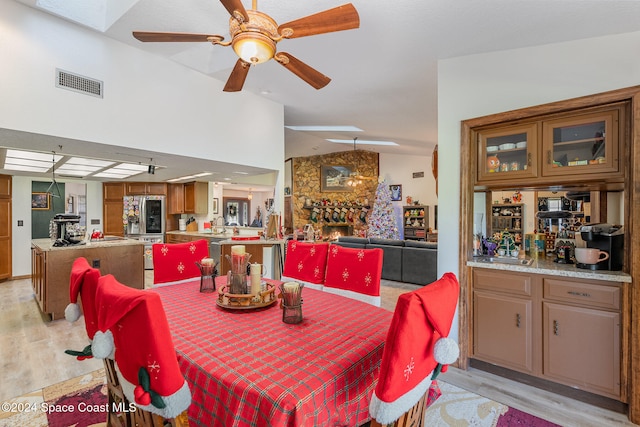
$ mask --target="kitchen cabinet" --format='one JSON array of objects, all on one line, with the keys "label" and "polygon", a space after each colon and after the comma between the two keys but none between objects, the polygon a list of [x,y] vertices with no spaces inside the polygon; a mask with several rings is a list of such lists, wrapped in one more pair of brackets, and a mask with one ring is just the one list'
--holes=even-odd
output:
[{"label": "kitchen cabinet", "polygon": [[621,337],[620,288],[617,284],[611,285],[597,284],[593,282],[544,278],[543,319],[543,376],[560,383],[613,398],[619,399],[621,394]]},{"label": "kitchen cabinet", "polygon": [[208,210],[208,183],[204,182],[190,182],[182,184],[170,184],[168,188],[168,214],[207,214]]},{"label": "kitchen cabinet", "polygon": [[167,184],[163,183],[149,182],[125,182],[126,190],[126,195],[167,195]]},{"label": "kitchen cabinet", "polygon": [[533,358],[534,354],[533,331],[534,322],[533,311],[532,285],[530,276],[513,274],[507,276],[503,273],[491,271],[474,270],[474,290],[473,294],[474,320],[474,339],[473,354],[475,358],[529,374],[534,374]]},{"label": "kitchen cabinet", "polygon": [[12,276],[12,236],[11,232],[12,228],[12,177],[9,175],[0,175],[0,280],[10,279]]},{"label": "kitchen cabinet", "polygon": [[124,236],[124,232],[123,213],[124,209],[123,198],[125,195],[125,184],[120,182],[105,182],[103,185],[103,227],[102,231],[106,235]]},{"label": "kitchen cabinet", "polygon": [[427,231],[429,227],[429,215],[428,206],[424,205],[409,205],[403,207],[404,238],[412,240],[426,240],[427,236]]},{"label": "kitchen cabinet", "polygon": [[604,106],[581,109],[513,123],[504,123],[472,129],[472,138],[475,143],[477,152],[477,164],[476,185],[490,187],[511,186],[524,182],[528,185],[557,184],[560,177],[563,182],[586,182],[602,180],[613,182],[624,182],[623,163],[620,155],[622,141],[626,140],[627,103],[616,103]]},{"label": "kitchen cabinet", "polygon": [[517,245],[521,245],[523,241],[522,229],[524,222],[524,204],[513,203],[511,204],[493,204],[491,207],[491,228],[488,234],[490,236],[497,232],[501,232],[508,231],[514,238],[514,240]]},{"label": "kitchen cabinet", "polygon": [[622,330],[621,325],[622,283],[487,269],[473,268],[473,333],[472,358],[595,394],[619,400],[623,399],[621,383],[622,366],[626,366],[622,359]]}]

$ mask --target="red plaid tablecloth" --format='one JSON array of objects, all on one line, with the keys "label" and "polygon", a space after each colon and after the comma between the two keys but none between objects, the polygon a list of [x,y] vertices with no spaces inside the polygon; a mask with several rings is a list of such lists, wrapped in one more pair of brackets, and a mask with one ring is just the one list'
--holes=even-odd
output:
[{"label": "red plaid tablecloth", "polygon": [[160,294],[170,326],[181,369],[190,385],[194,400],[188,412],[192,425],[225,427],[242,426],[288,427],[293,426],[358,426],[369,420],[368,405],[377,381],[383,348],[392,315],[389,311],[347,298],[307,288],[303,289],[303,323],[295,325],[284,324],[278,302],[267,308],[252,310],[228,310],[216,306],[217,293],[199,293],[199,281],[190,282],[152,289]]}]

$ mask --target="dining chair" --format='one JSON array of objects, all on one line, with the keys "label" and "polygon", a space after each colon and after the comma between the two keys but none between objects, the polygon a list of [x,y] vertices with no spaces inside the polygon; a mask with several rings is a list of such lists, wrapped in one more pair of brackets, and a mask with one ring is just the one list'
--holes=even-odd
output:
[{"label": "dining chair", "polygon": [[381,306],[380,286],[383,256],[383,250],[379,248],[365,249],[350,248],[332,244],[329,249],[325,279],[323,291],[341,295],[377,306]]},{"label": "dining chair", "polygon": [[186,411],[191,403],[191,394],[189,387],[180,370],[169,327],[160,297],[157,293],[131,288],[120,283],[111,274],[100,277],[96,295],[98,330],[94,337],[93,349],[95,357],[106,358],[112,355],[115,363],[108,369],[115,371],[115,375],[127,400],[136,405],[136,410],[131,412],[133,425],[163,426],[167,419],[176,426],[188,425]]},{"label": "dining chair", "polygon": [[166,285],[180,283],[191,279],[200,277],[201,273],[198,267],[195,263],[209,257],[209,244],[207,239],[202,239],[191,242],[177,243],[156,243],[152,245],[153,272],[154,276],[153,283]]},{"label": "dining chair", "polygon": [[440,279],[415,291],[404,293],[399,296],[384,347],[378,381],[370,402],[369,411],[372,418],[371,427],[399,427],[404,426],[423,427],[426,408],[441,395],[436,378],[440,372],[446,371],[448,365],[456,361],[459,355],[459,349],[456,341],[448,337],[455,313],[460,289],[457,277],[452,273],[445,273]]},{"label": "dining chair", "polygon": [[[70,277],[70,303],[65,310],[65,317],[68,321],[73,322],[79,319],[81,314],[77,299],[80,298],[87,336],[91,342],[98,330],[98,322],[96,306],[96,297],[100,274],[99,270],[91,267],[85,257],[80,257],[73,261]],[[103,358],[107,387],[107,398],[108,402],[107,425],[117,427],[127,427],[132,426],[132,414],[128,412],[129,402],[125,396],[114,369],[114,360],[107,358]],[[93,357],[92,342],[86,347],[82,351],[67,350],[66,353],[75,356],[79,360]]]},{"label": "dining chair", "polygon": [[280,281],[296,281],[304,283],[305,287],[322,290],[325,277],[328,250],[329,246],[329,242],[302,242],[294,240],[288,240],[285,256],[284,267]]}]

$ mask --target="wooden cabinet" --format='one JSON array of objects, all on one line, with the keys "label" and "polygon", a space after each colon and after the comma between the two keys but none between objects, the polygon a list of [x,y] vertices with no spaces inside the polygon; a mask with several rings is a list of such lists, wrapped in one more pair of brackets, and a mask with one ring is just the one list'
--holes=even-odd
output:
[{"label": "wooden cabinet", "polygon": [[147,182],[125,182],[126,190],[126,195],[167,195],[167,184],[163,183]]},{"label": "wooden cabinet", "polygon": [[184,213],[184,184],[168,184],[168,199],[167,203],[168,207],[167,214],[180,214]]},{"label": "wooden cabinet", "polygon": [[12,177],[8,175],[0,175],[0,280],[10,279],[12,276],[12,191]]},{"label": "wooden cabinet", "polygon": [[123,213],[124,209],[123,198],[125,195],[125,183],[119,183],[107,182],[103,184],[103,223],[102,232],[106,235],[124,236],[124,232]]},{"label": "wooden cabinet", "polygon": [[169,195],[168,198],[168,214],[206,214],[208,211],[208,183],[204,182],[191,182],[182,184],[170,184],[168,188]]},{"label": "wooden cabinet", "polygon": [[184,205],[185,213],[198,214],[206,214],[208,210],[208,183],[204,182],[192,182],[184,184]]},{"label": "wooden cabinet", "polygon": [[427,236],[427,231],[429,227],[429,215],[428,206],[424,205],[411,205],[403,207],[404,239],[421,240],[426,240]]},{"label": "wooden cabinet", "polygon": [[582,109],[514,123],[505,123],[473,129],[471,133],[477,152],[476,185],[489,187],[512,186],[516,183],[526,182],[527,185],[558,184],[558,178],[562,178],[562,182],[584,182],[604,180],[611,182],[622,182],[624,178],[622,160],[620,155],[622,141],[626,140],[627,103],[617,103],[595,108]]},{"label": "wooden cabinet", "polygon": [[548,278],[543,281],[544,285],[543,318],[543,376],[560,383],[613,398],[619,399],[621,395],[621,337],[620,288],[618,284],[610,285],[578,280],[552,279]]},{"label": "wooden cabinet", "polygon": [[476,268],[473,272],[473,358],[596,394],[621,400],[621,366],[627,366],[622,362],[621,323],[622,291],[620,283],[511,272]]},{"label": "wooden cabinet", "polygon": [[530,275],[509,275],[505,277],[504,273],[486,270],[474,270],[474,290],[473,294],[474,302],[474,328],[473,335],[474,339],[473,354],[475,358],[529,374],[534,374],[533,358],[534,354],[533,330],[534,326],[532,285]]}]

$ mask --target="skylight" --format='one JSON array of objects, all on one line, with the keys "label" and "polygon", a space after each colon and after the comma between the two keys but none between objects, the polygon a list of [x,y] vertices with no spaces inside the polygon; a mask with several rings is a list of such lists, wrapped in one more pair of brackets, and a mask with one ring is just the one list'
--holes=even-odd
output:
[{"label": "skylight", "polygon": [[0,167],[4,169],[24,172],[45,173],[50,173],[55,163],[55,172],[61,175],[80,177],[117,178],[122,179],[147,171],[148,165],[125,163],[109,160],[95,159],[75,156],[69,157],[59,154],[28,151],[23,150],[7,149],[4,162]]},{"label": "skylight", "polygon": [[347,125],[343,126],[333,126],[314,125],[310,126],[284,126],[290,130],[301,131],[324,131],[345,132],[362,132],[363,130],[354,126]]},{"label": "skylight", "polygon": [[[390,141],[363,140],[357,138],[357,145],[368,145],[391,146],[397,146],[398,144],[394,142]],[[328,141],[333,143],[350,144],[354,144],[354,139],[325,139]]]}]

